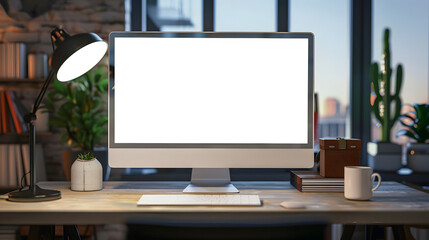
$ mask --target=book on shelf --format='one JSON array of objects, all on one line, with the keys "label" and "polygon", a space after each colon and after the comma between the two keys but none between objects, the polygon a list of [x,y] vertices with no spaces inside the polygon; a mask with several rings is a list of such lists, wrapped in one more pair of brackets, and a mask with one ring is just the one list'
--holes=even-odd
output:
[{"label": "book on shelf", "polygon": [[4,44],[0,44],[0,78],[5,78],[6,76],[6,45]]},{"label": "book on shelf", "polygon": [[[21,148],[19,144],[13,144],[13,146],[15,153],[15,157],[16,165],[15,163],[16,169],[17,185],[20,186],[21,186],[21,182],[25,182],[25,179],[22,179],[24,177],[25,171],[23,164],[23,161],[21,151],[22,153]],[[21,179],[24,180],[22,181],[21,180]]]},{"label": "book on shelf", "polygon": [[2,120],[1,118],[2,126],[2,133],[8,133],[10,132],[9,123],[9,118],[7,113],[6,102],[5,91],[1,91],[0,94],[0,102],[1,114]]},{"label": "book on shelf", "polygon": [[26,122],[25,124],[24,116],[28,114],[29,113],[27,109],[17,97],[15,93],[12,91],[8,91],[9,96],[10,94],[11,101],[16,113],[20,125],[22,129],[22,132],[28,132],[28,127]]},{"label": "book on shelf", "polygon": [[344,192],[344,189],[342,187],[330,188],[317,188],[309,187],[305,187],[301,189],[301,192]]},{"label": "book on shelf", "polygon": [[30,183],[30,174],[26,174],[30,172],[30,168],[29,151],[29,146],[28,144],[24,144],[20,146],[21,148],[21,156],[22,158],[24,171],[26,183],[28,186]]},{"label": "book on shelf", "polygon": [[15,126],[13,122],[12,114],[11,113],[8,105],[6,102],[6,111],[8,114],[8,122],[9,126],[8,126],[10,131],[8,132],[13,133],[17,133]]},{"label": "book on shelf", "polygon": [[3,132],[3,128],[2,119],[2,113],[1,98],[2,93],[0,90],[0,136]]},{"label": "book on shelf", "polygon": [[8,106],[10,113],[11,118],[12,116],[13,124],[12,124],[15,128],[17,133],[20,134],[22,133],[22,130],[20,121],[18,119],[18,109],[17,111],[16,106],[12,101],[12,99],[9,91],[7,91],[5,92],[6,96],[6,101],[7,99]]},{"label": "book on shelf", "polygon": [[19,79],[26,78],[27,74],[27,59],[26,44],[17,42],[19,43],[4,43],[0,44],[0,78],[13,79]]},{"label": "book on shelf", "polygon": [[18,186],[17,174],[15,173],[17,172],[16,159],[14,146],[13,144],[9,144],[7,149],[8,153],[8,161],[9,171],[8,173],[9,177],[8,184],[10,186]]},{"label": "book on shelf", "polygon": [[29,112],[23,105],[14,92],[10,91],[0,91],[0,118],[1,116],[0,123],[1,123],[0,127],[1,129],[0,134],[11,133],[15,133],[20,134],[28,132],[28,127],[24,120],[24,116]]},{"label": "book on shelf", "polygon": [[291,184],[298,190],[302,192],[344,192],[344,178],[326,178],[320,175],[319,172],[313,171],[291,171],[291,175],[290,180]]},{"label": "book on shelf", "polygon": [[8,162],[8,158],[7,153],[8,153],[6,144],[0,144],[0,186],[8,186],[8,169],[9,171]]},{"label": "book on shelf", "polygon": [[14,56],[15,52],[14,51],[14,45],[10,43],[7,43],[7,62],[6,60],[7,66],[7,78],[14,78],[15,73],[14,72],[14,67],[15,63]]},{"label": "book on shelf", "polygon": [[27,69],[27,60],[26,45],[22,43],[15,43],[15,78],[20,78],[18,79],[26,78],[27,74],[26,75]]}]

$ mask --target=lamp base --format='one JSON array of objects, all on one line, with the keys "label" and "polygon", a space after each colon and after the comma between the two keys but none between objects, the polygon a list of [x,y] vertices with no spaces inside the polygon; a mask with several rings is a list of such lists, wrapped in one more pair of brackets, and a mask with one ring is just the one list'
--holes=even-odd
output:
[{"label": "lamp base", "polygon": [[21,191],[15,191],[8,194],[8,199],[9,201],[20,202],[34,202],[47,201],[59,199],[61,198],[61,192],[56,190],[43,189],[39,187],[36,185],[34,191],[30,189],[25,190]]}]

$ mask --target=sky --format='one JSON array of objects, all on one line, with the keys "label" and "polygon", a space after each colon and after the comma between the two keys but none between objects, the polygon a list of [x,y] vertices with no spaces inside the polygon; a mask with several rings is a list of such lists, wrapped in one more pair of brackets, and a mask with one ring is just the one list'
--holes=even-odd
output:
[{"label": "sky", "polygon": [[350,1],[326,0],[321,1],[311,0],[290,0],[290,32],[313,32],[315,36],[315,90],[318,94],[319,98],[320,112],[322,116],[327,112],[324,103],[327,98],[335,98],[340,101],[341,105],[344,107],[349,104],[350,57],[350,25],[351,21],[350,8]]},{"label": "sky", "polygon": [[[315,36],[315,89],[319,96],[320,109],[322,116],[326,110],[323,104],[327,98],[334,98],[340,101],[344,111],[345,106],[349,104],[349,96],[351,37],[351,0],[289,0],[290,22],[290,32],[313,32]],[[373,61],[380,62],[381,56],[383,29],[387,27],[391,28],[391,44],[392,66],[394,71],[398,62],[403,63],[404,73],[403,87],[401,94],[403,103],[425,102],[429,101],[429,78],[428,74],[429,58],[428,54],[429,38],[429,0],[373,0],[372,55]],[[265,31],[270,32],[276,30],[276,0],[215,0],[215,31]],[[183,13],[191,18],[195,26],[179,27],[164,27],[163,31],[172,30],[202,31],[202,7],[201,0],[160,0],[163,6],[177,6],[181,1]]]},{"label": "sky", "polygon": [[428,74],[429,60],[428,50],[429,44],[429,1],[425,0],[415,0],[411,1],[399,0],[375,0],[373,6],[373,29],[372,33],[373,37],[373,60],[380,62],[382,51],[382,40],[384,29],[390,27],[391,60],[394,74],[398,63],[402,63],[404,75],[401,97],[403,103],[421,103],[428,102],[429,84],[428,86],[429,78]]},{"label": "sky", "polygon": [[273,0],[263,0],[265,1],[257,0],[215,0],[215,21],[214,25],[215,31],[248,31],[275,32],[277,27],[276,25],[277,9],[277,1]]}]

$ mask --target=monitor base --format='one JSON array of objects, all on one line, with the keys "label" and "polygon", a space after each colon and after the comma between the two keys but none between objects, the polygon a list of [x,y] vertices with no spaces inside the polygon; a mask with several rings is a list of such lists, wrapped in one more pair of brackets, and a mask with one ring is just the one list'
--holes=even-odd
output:
[{"label": "monitor base", "polygon": [[237,193],[240,191],[231,183],[229,169],[227,168],[193,168],[192,171],[191,183],[182,191],[185,193]]},{"label": "monitor base", "polygon": [[237,193],[240,191],[232,184],[227,184],[223,186],[215,186],[217,187],[209,186],[204,186],[192,184],[190,184],[182,191],[185,193]]}]

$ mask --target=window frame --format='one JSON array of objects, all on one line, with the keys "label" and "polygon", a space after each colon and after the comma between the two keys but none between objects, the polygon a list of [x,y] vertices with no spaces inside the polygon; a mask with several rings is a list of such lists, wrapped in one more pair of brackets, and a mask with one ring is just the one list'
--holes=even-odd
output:
[{"label": "window frame", "polygon": [[350,121],[351,137],[360,139],[362,140],[361,161],[361,165],[367,165],[367,143],[370,141],[371,121],[370,95],[371,91],[370,77],[371,55],[371,51],[372,47],[371,43],[372,35],[372,0],[352,0],[351,9],[352,14],[351,41],[351,62],[350,93]]}]

